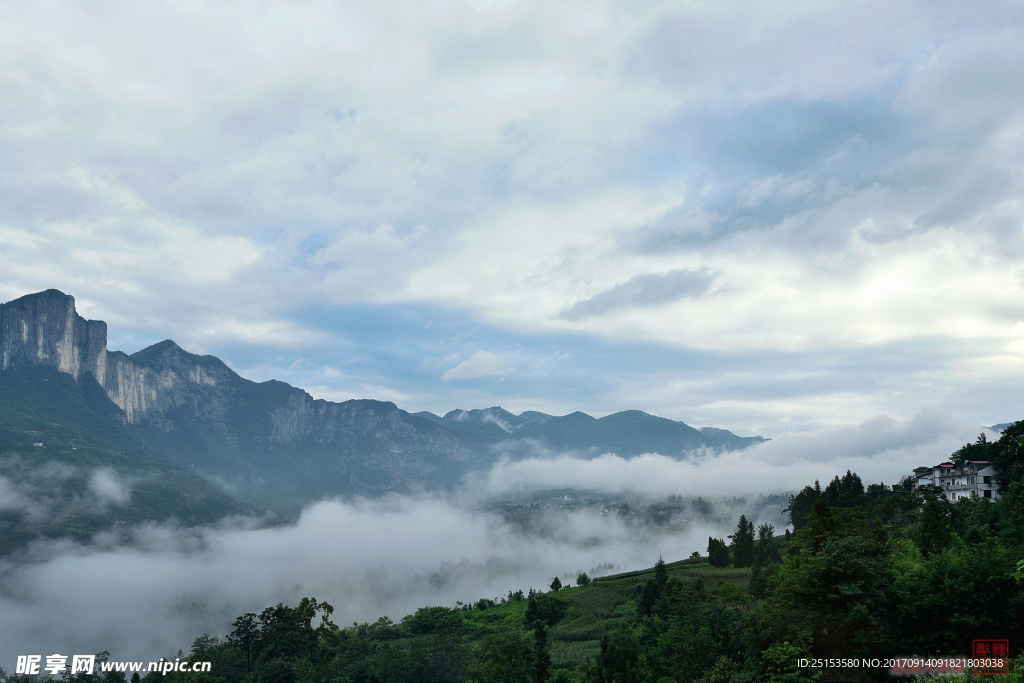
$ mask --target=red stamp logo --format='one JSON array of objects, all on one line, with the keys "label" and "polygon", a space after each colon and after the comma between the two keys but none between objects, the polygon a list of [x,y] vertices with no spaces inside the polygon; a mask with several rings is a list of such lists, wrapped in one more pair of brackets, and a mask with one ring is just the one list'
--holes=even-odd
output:
[{"label": "red stamp logo", "polygon": [[972,656],[975,666],[971,667],[976,674],[996,675],[1009,673],[1009,641],[1004,639],[979,639],[972,641]]}]

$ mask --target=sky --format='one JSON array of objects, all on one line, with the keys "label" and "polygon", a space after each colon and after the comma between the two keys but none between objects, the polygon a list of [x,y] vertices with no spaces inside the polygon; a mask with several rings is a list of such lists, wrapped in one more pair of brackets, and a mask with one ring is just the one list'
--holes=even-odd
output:
[{"label": "sky", "polygon": [[52,287],[74,295],[80,314],[109,324],[109,348],[132,352],[169,337],[191,352],[215,354],[250,380],[282,379],[325,399],[378,398],[415,412],[489,407],[602,416],[625,408],[771,438],[941,413],[959,424],[988,425],[1021,419],[1024,339],[1024,7],[1014,1],[783,0],[522,2],[39,2],[0,5],[0,302]]}]

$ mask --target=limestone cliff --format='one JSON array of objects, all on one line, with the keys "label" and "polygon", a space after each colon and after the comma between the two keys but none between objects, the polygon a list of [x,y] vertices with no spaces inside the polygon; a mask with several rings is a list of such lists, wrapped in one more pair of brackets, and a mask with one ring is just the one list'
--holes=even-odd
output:
[{"label": "limestone cliff", "polygon": [[0,306],[0,370],[20,365],[46,365],[54,367],[78,379],[82,372],[89,372],[98,378],[106,376],[106,324],[101,321],[87,321],[76,314],[73,297],[52,289],[36,294],[28,295]]},{"label": "limestone cliff", "polygon": [[[123,353],[106,351],[107,327],[105,322],[86,320],[76,313],[74,297],[51,289],[0,305],[0,345],[3,370],[21,365],[40,365],[53,367],[79,380],[83,373],[91,373],[113,402],[123,411],[128,422],[135,425],[148,417],[160,422],[159,415],[183,401],[199,401],[198,388],[215,386],[219,377],[222,381],[234,373],[217,360],[220,372],[210,373],[200,364],[189,362],[194,356],[187,354],[169,340],[152,347],[168,357],[157,367],[146,367]],[[217,401],[207,401],[212,408]]]}]

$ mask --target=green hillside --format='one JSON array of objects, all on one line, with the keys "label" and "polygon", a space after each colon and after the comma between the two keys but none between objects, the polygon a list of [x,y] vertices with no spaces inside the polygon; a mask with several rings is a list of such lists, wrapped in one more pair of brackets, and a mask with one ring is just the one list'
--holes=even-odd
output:
[{"label": "green hillside", "polygon": [[[228,515],[251,511],[207,481],[150,453],[129,431],[118,408],[111,403],[91,375],[84,375],[81,383],[55,369],[37,366],[0,372],[0,472],[9,498],[0,510],[0,556],[20,549],[34,538],[72,537],[83,541],[102,529],[115,528],[130,543],[131,527],[143,521],[176,519],[187,525],[209,523]],[[104,500],[102,481],[111,490]],[[97,472],[106,478],[96,482]],[[118,486],[124,486],[122,501]]]}]

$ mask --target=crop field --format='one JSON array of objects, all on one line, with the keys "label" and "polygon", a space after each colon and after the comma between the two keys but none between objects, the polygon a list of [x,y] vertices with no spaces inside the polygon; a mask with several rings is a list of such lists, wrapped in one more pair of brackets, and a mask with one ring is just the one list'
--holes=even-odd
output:
[{"label": "crop field", "polygon": [[[632,599],[634,589],[645,581],[654,577],[652,569],[624,573],[596,579],[590,587],[566,589],[558,593],[558,597],[570,605],[567,616],[551,629],[551,645],[552,665],[556,667],[587,660],[599,654],[601,635],[637,617],[636,606]],[[686,560],[667,565],[670,577],[685,581],[700,580],[709,591],[716,592],[722,585],[732,582],[745,590],[749,584],[750,568],[718,568],[710,566],[706,560]]]}]

